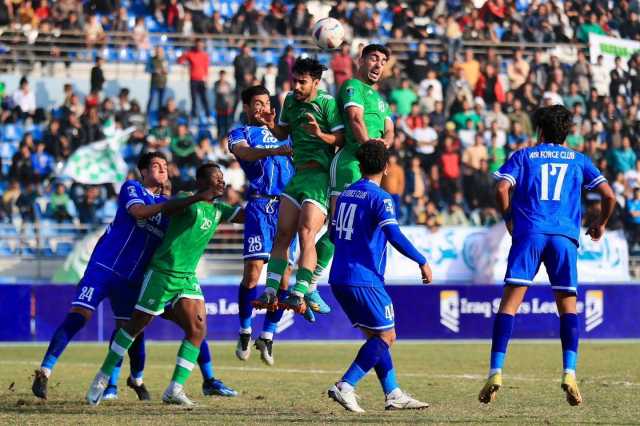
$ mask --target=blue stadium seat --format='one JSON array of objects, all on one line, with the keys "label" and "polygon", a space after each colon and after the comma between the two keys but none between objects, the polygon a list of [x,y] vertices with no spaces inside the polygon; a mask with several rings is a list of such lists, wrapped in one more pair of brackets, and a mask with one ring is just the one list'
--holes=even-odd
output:
[{"label": "blue stadium seat", "polygon": [[4,125],[3,140],[9,142],[20,141],[24,134],[24,130],[21,124],[13,124],[12,123]]},{"label": "blue stadium seat", "polygon": [[60,256],[63,257],[68,255],[73,249],[73,244],[70,242],[63,241],[65,242],[60,242],[56,245],[55,252],[54,252],[56,256]]}]

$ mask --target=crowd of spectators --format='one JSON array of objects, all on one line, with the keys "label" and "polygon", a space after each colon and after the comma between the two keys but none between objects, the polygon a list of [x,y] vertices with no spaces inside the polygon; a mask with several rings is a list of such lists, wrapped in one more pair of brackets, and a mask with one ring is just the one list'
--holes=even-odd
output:
[{"label": "crowd of spectators", "polygon": [[[423,225],[434,231],[443,226],[490,225],[501,220],[494,206],[492,173],[515,151],[536,142],[530,114],[539,105],[563,104],[573,112],[574,125],[567,142],[570,147],[588,155],[613,184],[619,201],[610,228],[628,230],[632,248],[640,247],[640,163],[637,158],[640,111],[640,55],[627,60],[618,59],[612,71],[599,58],[591,65],[582,49],[570,64],[544,50],[516,50],[502,58],[491,48],[479,54],[463,47],[464,40],[584,42],[589,31],[637,39],[640,29],[636,12],[629,3],[622,0],[614,11],[597,2],[567,1],[563,3],[490,0],[477,9],[467,2],[426,0],[417,6],[389,3],[393,24],[388,44],[392,47],[406,38],[447,38],[449,48],[436,54],[422,41],[406,60],[392,60],[379,89],[390,103],[396,128],[391,170],[383,185],[396,199],[401,223]],[[204,160],[222,163],[229,186],[227,201],[242,203],[246,177],[226,147],[225,132],[242,118],[237,96],[244,87],[262,82],[274,95],[273,103],[278,106],[290,86],[294,50],[287,47],[277,63],[259,69],[251,45],[243,46],[233,63],[233,77],[220,70],[210,79],[207,54],[198,42],[193,50],[185,52],[178,62],[190,65],[191,111],[180,111],[174,99],[164,99],[168,72],[161,48],[156,48],[149,64],[151,97],[145,109],[123,89],[115,100],[105,97],[102,91],[105,79],[100,58],[91,73],[91,94],[82,100],[68,84],[64,103],[53,111],[39,110],[27,79],[16,92],[4,95],[0,118],[4,126],[22,122],[24,129],[40,126],[41,131],[25,133],[2,178],[4,189],[0,214],[6,222],[16,215],[29,222],[41,216],[61,222],[97,223],[106,220],[113,211],[114,187],[91,187],[55,180],[56,173],[76,148],[104,138],[103,125],[114,121],[118,127],[137,127],[128,144],[127,159],[132,165],[136,155],[147,150],[162,150],[172,159],[170,171],[174,190],[189,189],[194,168]],[[275,0],[266,14],[251,1],[245,2],[229,22],[218,23],[221,31],[259,33],[266,22],[279,35],[308,29],[311,18],[303,2],[291,7]],[[366,2],[351,3],[338,1],[329,14],[350,24],[354,36],[372,37],[380,27],[374,6]],[[190,14],[194,32],[215,32],[201,23],[211,21],[197,13],[200,2],[151,2],[154,17],[177,29]],[[348,46],[332,55],[326,89],[333,93],[354,73],[357,58]],[[121,8],[99,9],[109,2],[88,2],[79,14],[100,13],[102,21],[127,12]],[[598,204],[593,195],[585,195],[585,223],[597,214]],[[96,21],[88,14],[84,22]],[[92,42],[99,43],[98,31]]]},{"label": "crowd of spectators", "polygon": [[[615,1],[615,7],[604,1],[580,0],[551,1],[529,0],[427,0],[411,2],[392,0],[387,2],[338,0],[330,6],[329,15],[341,21],[346,28],[349,36],[362,37],[390,36],[394,39],[448,39],[455,45],[462,40],[475,40],[521,42],[587,42],[589,33],[610,34],[636,40],[640,34],[638,3],[626,0]],[[77,31],[83,34],[87,45],[104,45],[107,31],[130,32],[132,44],[144,50],[149,47],[148,31],[175,32],[188,35],[201,33],[264,36],[307,35],[313,20],[313,14],[320,11],[317,4],[303,1],[265,0],[240,0],[227,2],[204,0],[130,0],[63,0],[52,2],[45,0],[2,0],[0,4],[0,27],[12,27],[16,29],[41,29],[44,34],[61,30]]]}]

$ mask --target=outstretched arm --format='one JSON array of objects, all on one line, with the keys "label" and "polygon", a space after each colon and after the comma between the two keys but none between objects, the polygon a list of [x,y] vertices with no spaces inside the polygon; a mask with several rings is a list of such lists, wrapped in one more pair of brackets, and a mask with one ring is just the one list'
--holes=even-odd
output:
[{"label": "outstretched arm", "polygon": [[500,212],[504,219],[508,230],[511,235],[513,229],[513,225],[511,219],[511,212],[510,195],[511,183],[507,180],[501,178],[496,185],[496,200],[499,212]]},{"label": "outstretched arm", "polygon": [[250,162],[256,161],[266,157],[282,155],[288,156],[292,155],[292,150],[289,145],[285,145],[274,148],[258,148],[250,147],[247,142],[240,142],[231,146],[231,152],[240,160]]},{"label": "outstretched arm", "polygon": [[209,190],[199,192],[191,196],[175,198],[165,202],[151,205],[139,204],[133,204],[128,209],[128,213],[136,219],[143,219],[151,217],[161,212],[168,215],[174,214],[199,201],[210,201],[214,199],[216,195],[214,189],[207,189]]},{"label": "outstretched arm", "polygon": [[601,197],[601,210],[599,218],[593,223],[589,227],[586,234],[590,236],[594,241],[598,241],[603,235],[607,224],[615,208],[616,199],[612,189],[607,182],[603,182],[594,190],[599,193]]},{"label": "outstretched arm", "polygon": [[386,224],[382,229],[387,239],[391,245],[403,255],[414,261],[420,266],[423,283],[430,283],[432,279],[432,273],[426,259],[413,245],[401,231],[399,226],[396,224]]}]

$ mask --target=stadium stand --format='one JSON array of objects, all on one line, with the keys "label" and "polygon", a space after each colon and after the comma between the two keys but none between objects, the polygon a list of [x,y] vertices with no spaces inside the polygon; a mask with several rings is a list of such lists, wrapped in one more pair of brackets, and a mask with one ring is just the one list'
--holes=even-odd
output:
[{"label": "stadium stand", "polygon": [[[237,95],[245,85],[260,81],[279,96],[288,89],[292,56],[315,53],[330,67],[325,86],[333,94],[339,84],[352,75],[358,48],[366,39],[386,42],[397,55],[380,89],[392,106],[397,129],[393,150],[394,167],[384,185],[397,201],[403,224],[423,225],[435,230],[444,225],[491,225],[499,220],[491,193],[491,175],[513,151],[534,142],[529,111],[541,104],[562,103],[573,111],[575,125],[569,140],[570,147],[587,153],[614,184],[619,204],[609,228],[626,230],[632,255],[640,253],[640,163],[636,159],[640,97],[640,54],[610,72],[587,56],[585,45],[589,32],[639,40],[638,4],[621,0],[613,10],[601,2],[579,1],[552,2],[495,0],[470,2],[455,0],[427,0],[410,4],[399,2],[338,1],[329,7],[320,2],[210,0],[98,1],[0,1],[0,65],[7,73],[25,75],[20,88],[8,88],[0,75],[0,223],[0,256],[26,255],[63,256],[72,249],[72,240],[112,219],[116,189],[111,185],[93,187],[57,178],[67,159],[76,149],[104,138],[103,125],[110,121],[122,128],[136,126],[123,153],[134,177],[134,158],[144,150],[161,149],[174,158],[171,171],[173,190],[190,189],[194,169],[202,160],[222,163],[229,186],[225,199],[236,204],[243,202],[244,176],[226,148],[225,130],[242,118]],[[130,97],[126,89],[116,99],[104,96],[105,64],[143,64],[148,72],[166,63],[179,68],[180,57],[192,47],[196,36],[206,39],[205,49],[210,65],[234,70],[224,80],[210,72],[205,81],[212,111],[210,118],[182,110],[166,96],[160,109]],[[76,63],[96,64],[83,78],[91,80],[92,92],[82,99],[72,84],[64,88],[65,99],[53,108],[36,104],[33,85],[37,68],[43,76],[65,67],[68,76]],[[319,52],[306,35],[315,17],[328,15],[342,21],[352,45],[336,53]],[[230,227],[228,240],[213,243],[212,251],[238,255],[238,230]],[[594,216],[597,200],[584,198],[585,222]],[[150,82],[157,90],[168,83],[150,76]]]}]

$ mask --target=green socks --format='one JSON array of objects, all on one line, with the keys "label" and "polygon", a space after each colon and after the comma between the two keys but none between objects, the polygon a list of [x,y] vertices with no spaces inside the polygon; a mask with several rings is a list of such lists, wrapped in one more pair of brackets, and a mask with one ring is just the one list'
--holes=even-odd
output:
[{"label": "green socks", "polygon": [[110,377],[117,364],[122,360],[125,354],[132,345],[135,339],[130,335],[121,328],[116,333],[116,334],[101,368],[101,372]]},{"label": "green socks", "polygon": [[267,280],[266,284],[267,288],[271,288],[276,294],[280,286],[282,277],[288,266],[288,261],[283,259],[271,258],[268,263],[267,270]]},{"label": "green socks", "polygon": [[296,283],[294,287],[292,292],[298,296],[303,297],[308,291],[313,276],[313,272],[311,270],[301,267],[297,271],[296,279]]},{"label": "green socks", "polygon": [[334,254],[335,248],[334,244],[330,240],[328,230],[316,243],[317,260],[317,264],[315,269],[313,275],[311,282],[314,286],[329,264]]},{"label": "green socks", "polygon": [[178,352],[175,368],[172,377],[172,381],[180,385],[184,385],[196,363],[200,352],[199,348],[195,346],[188,340],[183,340]]}]

